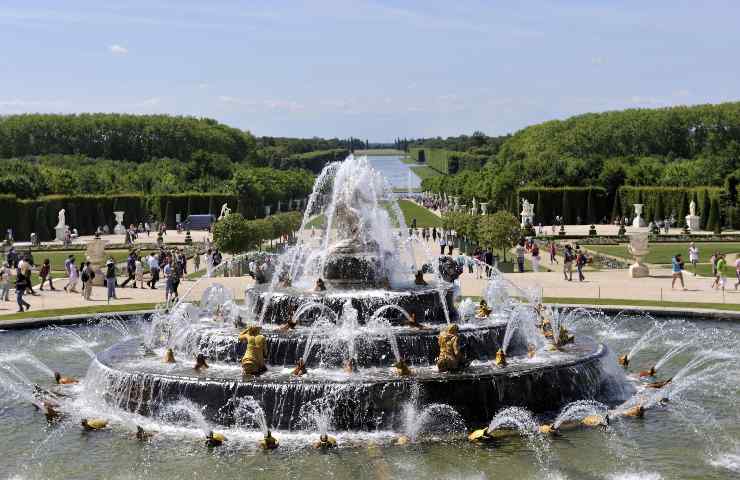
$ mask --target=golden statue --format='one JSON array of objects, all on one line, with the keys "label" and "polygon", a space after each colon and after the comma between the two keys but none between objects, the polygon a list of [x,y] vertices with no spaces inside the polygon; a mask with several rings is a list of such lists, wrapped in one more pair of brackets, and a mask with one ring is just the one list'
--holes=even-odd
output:
[{"label": "golden statue", "polygon": [[629,366],[630,361],[628,357],[628,354],[625,354],[618,356],[617,361],[619,365],[625,368],[628,368]]},{"label": "golden statue", "polygon": [[298,361],[295,368],[292,371],[292,375],[297,376],[301,376],[307,374],[307,368],[303,359],[302,358],[298,360]]},{"label": "golden statue", "polygon": [[534,344],[529,343],[528,346],[527,355],[529,359],[534,358],[534,357],[536,353],[536,348]]},{"label": "golden statue", "polygon": [[410,317],[410,318],[406,320],[406,326],[418,329],[426,329],[426,327],[418,322],[416,319],[416,314],[411,312]]},{"label": "golden statue", "polygon": [[400,376],[409,376],[413,375],[413,373],[406,362],[402,359],[396,362],[395,362],[393,366],[394,366],[396,373]]},{"label": "golden statue", "polygon": [[483,299],[481,299],[479,304],[475,312],[475,317],[478,319],[485,319],[491,314],[492,310],[488,307],[487,302]]},{"label": "golden statue", "polygon": [[500,347],[496,353],[494,363],[497,366],[501,367],[505,367],[507,364],[507,358],[505,353]]},{"label": "golden statue", "polygon": [[172,348],[167,348],[164,357],[164,363],[176,363],[174,352]]},{"label": "golden statue", "polygon": [[278,448],[280,442],[276,438],[272,436],[271,430],[268,430],[265,436],[260,440],[259,445],[263,450],[272,450]]},{"label": "golden statue", "polygon": [[266,341],[265,337],[261,333],[261,327],[257,325],[252,325],[240,334],[238,338],[240,342],[247,342],[247,349],[241,361],[243,372],[247,375],[259,375],[263,373],[267,370],[265,362],[265,357],[267,356]]},{"label": "golden statue", "polygon": [[438,337],[438,342],[440,350],[439,356],[437,357],[436,362],[439,372],[444,372],[458,370],[462,362],[462,355],[459,344],[459,328],[455,323],[448,327],[446,332],[441,332]]},{"label": "golden statue", "polygon": [[326,434],[322,434],[319,439],[313,444],[314,448],[320,449],[324,450],[334,448],[337,446],[337,441],[335,437]]}]

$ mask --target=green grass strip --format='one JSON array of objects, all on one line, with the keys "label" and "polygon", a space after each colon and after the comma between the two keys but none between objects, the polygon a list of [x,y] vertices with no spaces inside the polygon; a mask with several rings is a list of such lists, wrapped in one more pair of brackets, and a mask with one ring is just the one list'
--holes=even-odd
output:
[{"label": "green grass strip", "polygon": [[91,306],[53,309],[39,310],[34,310],[33,307],[30,311],[5,315],[0,316],[0,326],[3,320],[11,320],[53,317],[75,315],[92,315],[102,313],[113,313],[154,309],[158,303],[136,303],[132,304],[111,304]]}]

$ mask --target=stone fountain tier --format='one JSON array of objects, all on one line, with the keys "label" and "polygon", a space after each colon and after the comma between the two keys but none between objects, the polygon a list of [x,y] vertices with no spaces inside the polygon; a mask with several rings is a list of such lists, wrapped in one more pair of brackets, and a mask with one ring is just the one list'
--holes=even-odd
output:
[{"label": "stone fountain tier", "polygon": [[[441,291],[433,286],[415,286],[402,290],[365,289],[361,290],[337,290],[331,289],[321,292],[308,292],[291,288],[278,288],[272,294],[268,293],[269,285],[256,285],[246,291],[246,303],[252,306],[253,312],[258,319],[262,315],[263,323],[282,324],[287,322],[301,305],[310,302],[320,303],[328,307],[339,317],[347,299],[351,298],[353,307],[358,310],[358,321],[362,324],[369,320],[375,311],[387,305],[395,305],[404,309],[410,314],[415,314],[417,322],[430,323],[447,323],[445,307],[450,316],[450,321],[456,321],[456,310],[453,306],[452,286],[444,286]],[[402,324],[405,320],[397,310],[390,310],[383,315],[394,324]],[[299,319],[301,324],[310,325],[320,314],[320,310],[307,313]],[[268,302],[265,312],[261,312],[266,298]]]},{"label": "stone fountain tier", "polygon": [[[207,327],[193,330],[184,343],[198,352],[204,353],[211,360],[238,362],[244,354],[247,344],[238,341],[238,331],[234,329]],[[439,331],[446,328],[446,324],[422,330],[393,327],[392,333],[404,360],[411,365],[433,365],[439,352],[438,339]],[[311,336],[311,330],[303,326],[289,332],[263,329],[267,342],[267,365],[280,366],[294,366],[303,355]],[[464,352],[475,352],[468,360],[491,360],[503,341],[507,323],[501,322],[482,325],[462,325],[460,331],[460,342]],[[388,337],[381,332],[370,335],[361,334],[355,337],[356,365],[360,367],[390,366],[396,361]],[[321,366],[341,367],[347,356],[348,346],[334,336],[328,337],[319,333],[312,348],[308,363],[309,367]],[[509,345],[509,354],[526,353],[526,345]]]},{"label": "stone fountain tier", "polygon": [[370,430],[399,428],[403,422],[403,407],[417,384],[421,387],[420,404],[443,403],[453,406],[471,428],[488,423],[493,415],[502,408],[513,405],[521,406],[538,413],[555,410],[571,401],[593,398],[600,394],[602,381],[601,359],[606,356],[606,347],[582,336],[560,353],[549,354],[539,362],[510,359],[510,366],[496,369],[487,364],[466,369],[463,373],[441,374],[430,368],[417,368],[415,376],[407,378],[398,377],[389,369],[369,369],[350,375],[334,370],[313,371],[301,379],[291,376],[288,369],[273,367],[265,375],[253,380],[244,380],[237,366],[228,371],[211,366],[212,376],[197,376],[185,364],[172,371],[158,362],[156,369],[141,368],[136,362],[141,359],[138,338],[122,342],[99,354],[87,375],[88,387],[104,393],[108,403],[144,415],[156,415],[161,408],[185,398],[203,407],[203,413],[209,421],[226,425],[234,424],[233,399],[252,397],[263,406],[269,426],[274,429],[299,429],[301,407],[308,402],[329,396],[336,399],[333,422],[334,428],[341,430],[354,429]]}]

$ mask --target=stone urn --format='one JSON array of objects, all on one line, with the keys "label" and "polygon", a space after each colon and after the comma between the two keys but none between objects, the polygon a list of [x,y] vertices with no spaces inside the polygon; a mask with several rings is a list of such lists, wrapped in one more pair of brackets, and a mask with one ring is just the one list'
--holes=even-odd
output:
[{"label": "stone urn", "polygon": [[635,260],[635,263],[629,267],[630,277],[633,278],[649,277],[649,268],[642,262],[642,258],[646,256],[649,252],[648,244],[649,234],[648,232],[637,232],[629,235],[630,239],[629,250]]}]

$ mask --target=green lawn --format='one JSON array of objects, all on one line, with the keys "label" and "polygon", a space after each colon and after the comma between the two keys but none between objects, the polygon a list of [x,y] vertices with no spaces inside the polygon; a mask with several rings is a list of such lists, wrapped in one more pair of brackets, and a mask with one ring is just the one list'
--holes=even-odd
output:
[{"label": "green lawn", "polygon": [[[86,258],[85,250],[68,251],[66,250],[45,251],[41,250],[32,250],[34,261],[39,268],[45,259],[49,258],[53,272],[64,272],[64,262],[70,253],[75,256],[75,262],[78,264]],[[115,262],[120,262],[125,261],[130,251],[123,249],[116,250],[105,250],[106,256],[112,256]]]},{"label": "green lawn", "polygon": [[429,178],[436,177],[443,174],[439,172],[430,167],[422,165],[414,165],[409,168],[422,180]]},{"label": "green lawn", "polygon": [[[649,254],[642,260],[651,264],[670,264],[672,257],[678,253],[682,254],[684,260],[688,265],[688,251],[689,243],[684,242],[680,243],[653,243],[649,244]],[[736,242],[695,242],[700,254],[699,256],[700,262],[708,262],[713,252],[718,251],[723,254],[740,253],[740,243]],[[627,244],[622,244],[618,245],[588,245],[586,248],[593,251],[630,260],[632,257],[627,248]]]},{"label": "green lawn", "polygon": [[[724,303],[681,302],[667,301],[662,302],[658,301],[626,299],[611,299],[603,298],[599,299],[589,298],[555,297],[543,297],[543,303],[550,304],[563,304],[584,305],[626,307],[630,306],[639,307],[653,307],[676,308],[690,309],[694,308],[699,309],[710,309],[730,311],[740,311],[740,304]],[[477,303],[480,299],[480,296],[467,296],[462,299],[469,298]]]},{"label": "green lawn", "polygon": [[426,227],[430,228],[435,227],[439,228],[442,225],[441,218],[426,208],[408,200],[399,200],[399,205],[404,216],[407,225],[410,226],[414,217],[417,222],[417,227],[421,228]]},{"label": "green lawn", "polygon": [[110,304],[91,306],[59,309],[33,310],[33,303],[31,310],[27,312],[10,314],[0,316],[0,325],[3,320],[15,320],[20,319],[54,317],[66,315],[91,315],[99,313],[108,313],[132,311],[145,310],[151,310],[155,308],[157,304],[153,303],[138,303],[134,304]]},{"label": "green lawn", "polygon": [[413,157],[409,156],[404,156],[401,161],[404,163],[412,165],[416,165],[417,163]]},{"label": "green lawn", "polygon": [[600,305],[598,306],[623,306],[681,308],[688,309],[692,308],[713,309],[732,311],[740,311],[740,304],[724,303],[681,302],[669,301],[660,302],[659,301],[628,299],[614,299],[600,298],[602,299],[586,298],[554,297],[544,297],[543,302],[546,303],[571,304]]},{"label": "green lawn", "polygon": [[385,149],[354,150],[354,156],[360,156],[364,155],[369,156],[405,156],[406,152],[396,149],[389,148]]}]

